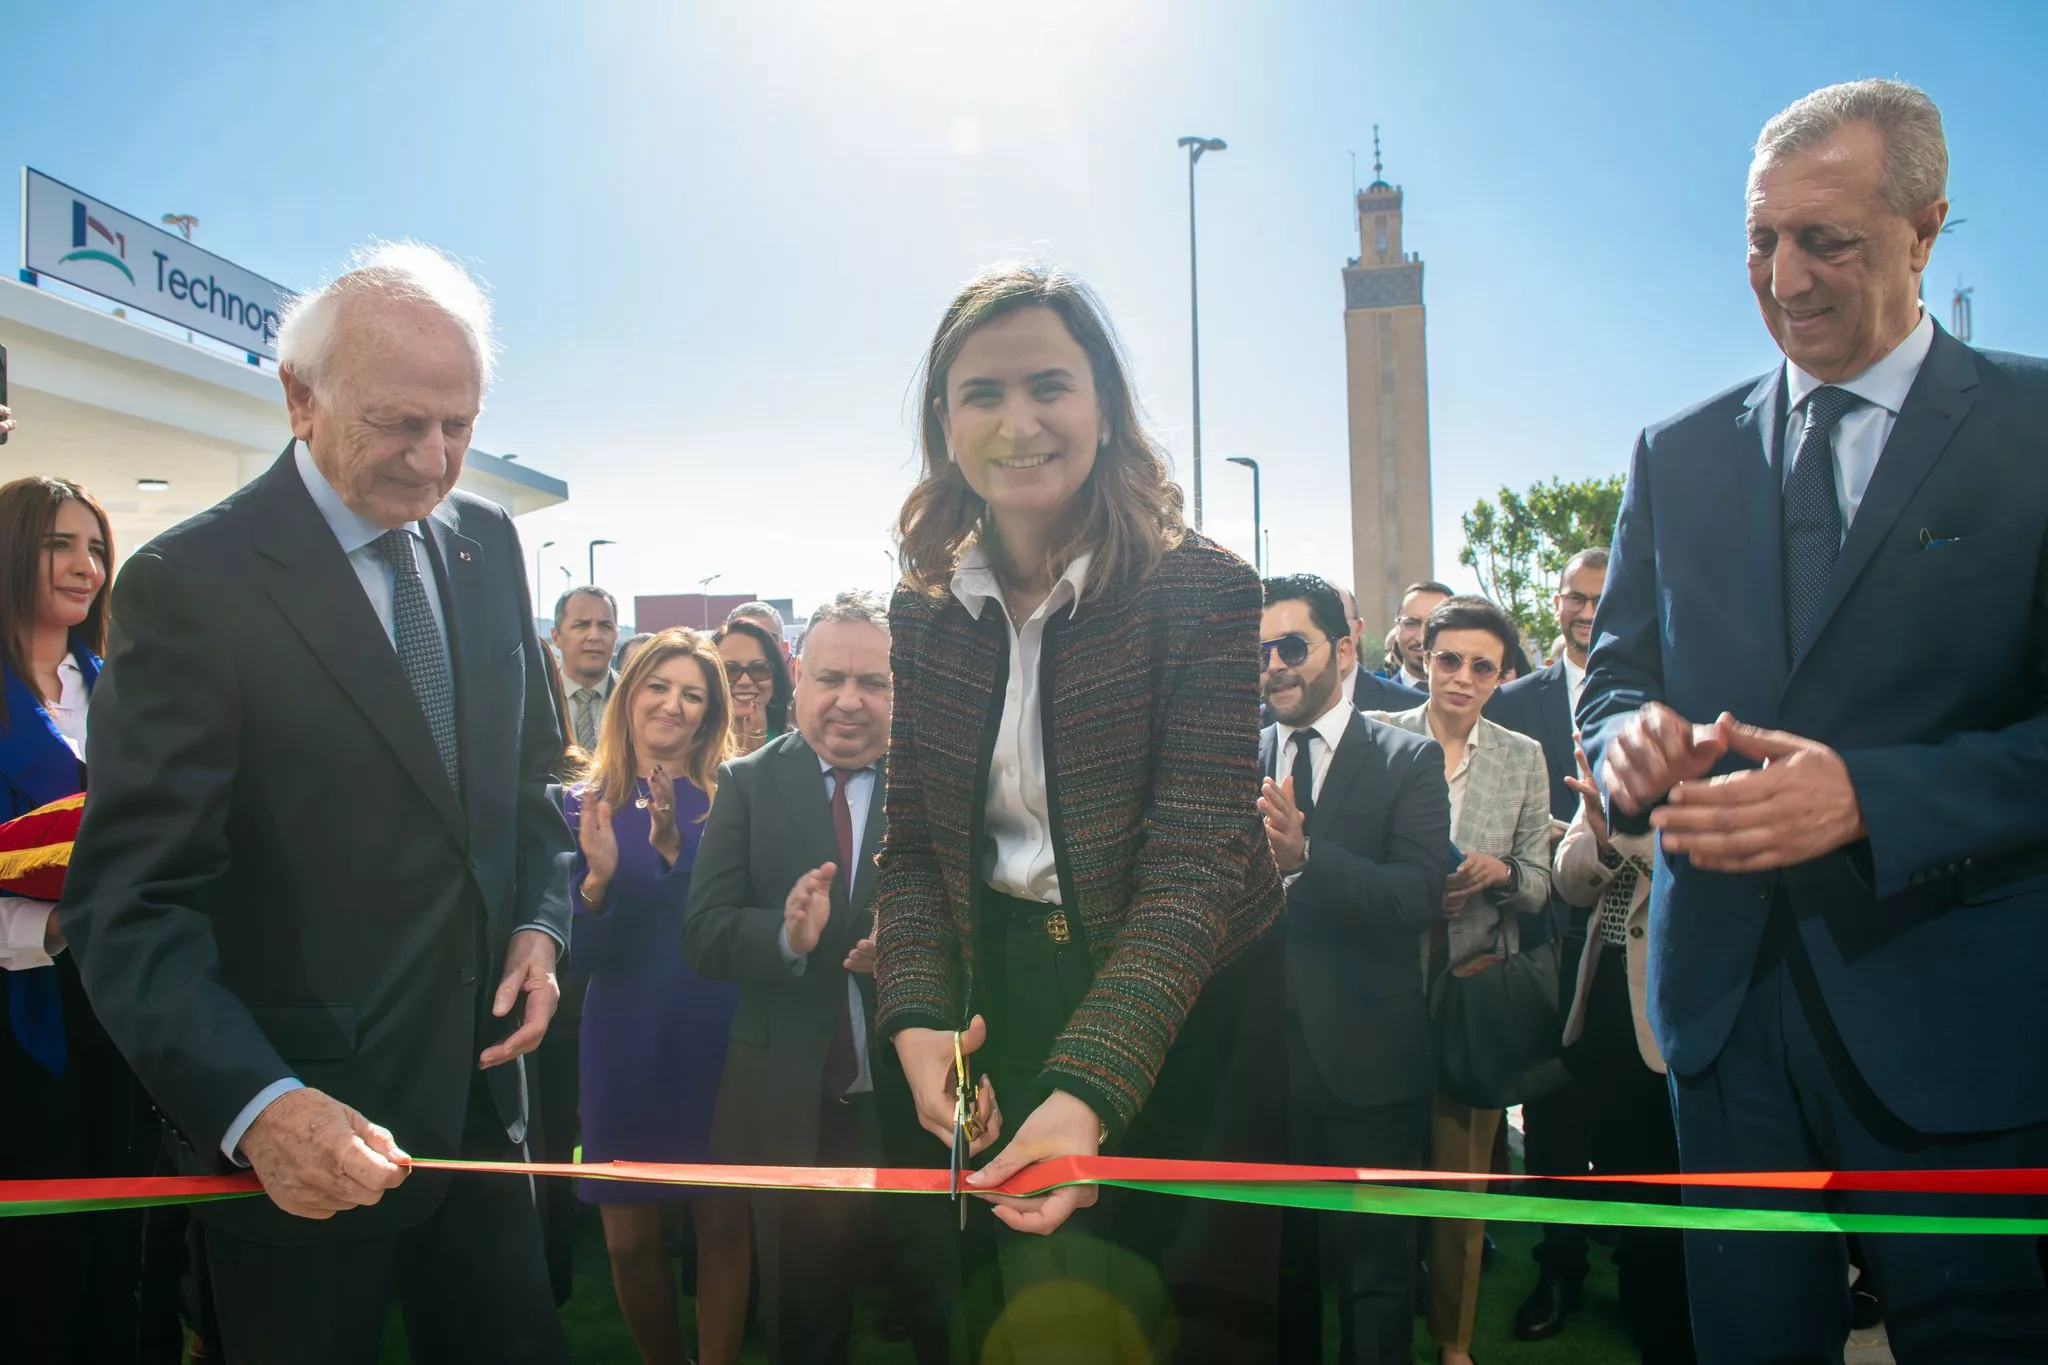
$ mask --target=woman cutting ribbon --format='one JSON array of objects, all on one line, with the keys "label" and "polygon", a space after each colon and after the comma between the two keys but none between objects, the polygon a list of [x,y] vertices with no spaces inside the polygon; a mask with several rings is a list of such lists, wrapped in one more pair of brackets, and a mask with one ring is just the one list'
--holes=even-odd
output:
[{"label": "woman cutting ribbon", "polygon": [[[899,518],[903,578],[892,607],[896,699],[878,899],[879,1027],[893,1039],[925,1127],[943,1142],[954,1138],[954,1031],[977,1084],[971,1153],[992,1158],[967,1184],[987,1188],[1037,1160],[1109,1150],[1128,1155],[1278,1160],[1269,1117],[1283,1100],[1276,923],[1282,892],[1256,816],[1258,580],[1244,563],[1181,524],[1181,496],[1138,418],[1117,346],[1092,297],[1070,276],[1031,266],[1001,266],[972,281],[948,307],[926,358],[921,409],[924,473]],[[976,1339],[990,1357],[1126,1360],[1136,1331],[1152,1353],[1246,1361],[1272,1355],[1272,1289],[1256,1268],[1274,1266],[1278,1223],[1264,1212],[1073,1187],[1033,1199],[995,1199],[994,1219],[970,1219],[969,1277],[980,1279],[995,1337]]]}]

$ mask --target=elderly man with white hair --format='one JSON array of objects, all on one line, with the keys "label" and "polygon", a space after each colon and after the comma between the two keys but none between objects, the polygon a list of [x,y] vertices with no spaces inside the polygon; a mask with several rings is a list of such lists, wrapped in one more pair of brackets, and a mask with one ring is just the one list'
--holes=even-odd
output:
[{"label": "elderly man with white hair", "polygon": [[[1945,219],[1948,157],[1939,111],[1923,92],[1893,80],[1862,80],[1814,91],[1769,120],[1758,140],[1745,195],[1749,284],[1784,363],[1641,433],[1634,454],[1576,721],[1620,832],[1657,831],[1645,956],[1648,1020],[1669,1070],[1680,1158],[1688,1172],[2048,1167],[2048,999],[2039,968],[2048,946],[2048,363],[1971,348],[1946,334],[1918,301],[1918,285]],[[2032,1236],[1863,1236],[1897,1361],[2008,1361],[2048,1359],[2048,1294]],[[1850,1314],[1843,1238],[1704,1230],[1685,1234],[1697,1357],[1704,1362],[1841,1361]],[[2027,1211],[2034,1200],[1993,1208],[1955,1197],[1694,1190],[1687,1201],[1939,1215]],[[1939,667],[1930,669],[1910,622],[1936,626],[1944,645]]]},{"label": "elderly man with white hair", "polygon": [[567,831],[544,789],[562,745],[512,523],[498,506],[454,491],[491,372],[488,302],[461,266],[433,249],[407,242],[373,248],[331,284],[296,301],[279,334],[280,369],[295,439],[269,472],[204,514],[158,537],[127,562],[114,591],[115,626],[87,745],[92,791],[71,864],[62,921],[94,1007],[164,1115],[187,1173],[253,1168],[268,1198],[203,1204],[198,1210],[229,1359],[308,1363],[374,1361],[391,1300],[401,1305],[416,1361],[560,1362],[567,1354],[543,1265],[529,1180],[411,1171],[409,1155],[518,1161],[525,1147],[525,1056],[543,1037],[558,998],[554,972],[567,935]]}]

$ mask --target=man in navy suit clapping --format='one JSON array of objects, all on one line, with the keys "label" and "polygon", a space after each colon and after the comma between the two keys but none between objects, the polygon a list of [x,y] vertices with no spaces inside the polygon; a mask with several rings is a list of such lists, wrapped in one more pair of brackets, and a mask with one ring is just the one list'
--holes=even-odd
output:
[{"label": "man in navy suit clapping", "polygon": [[[1747,228],[1750,281],[1784,364],[1642,433],[1634,453],[1578,720],[1618,827],[1658,831],[1647,962],[1650,1023],[1670,1069],[1682,1161],[1688,1171],[2048,1166],[2048,1002],[2039,969],[2048,938],[2048,363],[1961,345],[1926,315],[1916,288],[1946,215],[1947,154],[1939,111],[1916,88],[1868,79],[1815,91],[1765,125],[1748,175]],[[2043,1359],[2048,1353],[2048,1294],[2031,1237],[1867,1236],[1863,1253],[1883,1292],[1890,1345],[1899,1361]],[[1840,1361],[1848,1323],[1845,1252],[1840,1237],[1689,1232],[1685,1248],[1699,1354],[1704,1362]],[[1930,674],[1911,623],[1936,620],[1960,600],[1981,628],[1945,632],[1945,666]],[[1991,1212],[1953,1198],[1846,1195],[1849,1210],[1920,1213]],[[1749,1196],[1757,1204],[1817,1208],[1821,1195]]]}]

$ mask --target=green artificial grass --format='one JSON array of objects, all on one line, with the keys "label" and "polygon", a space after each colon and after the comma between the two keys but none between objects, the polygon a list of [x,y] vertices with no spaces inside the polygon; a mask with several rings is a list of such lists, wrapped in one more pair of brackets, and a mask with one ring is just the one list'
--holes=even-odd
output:
[{"label": "green artificial grass", "polygon": [[[1495,1224],[1491,1227],[1499,1249],[1483,1276],[1473,1351],[1479,1365],[1634,1365],[1637,1358],[1620,1317],[1610,1248],[1594,1243],[1584,1309],[1572,1316],[1564,1333],[1548,1342],[1530,1344],[1515,1341],[1510,1330],[1515,1309],[1536,1283],[1537,1269],[1530,1255],[1541,1229],[1527,1224]],[[634,1365],[638,1357],[614,1299],[601,1231],[594,1209],[583,1209],[577,1228],[574,1258],[574,1295],[562,1314],[576,1365]],[[868,1293],[859,1301],[852,1359],[855,1365],[912,1365],[909,1345],[879,1341],[874,1328],[882,1303],[879,1293]],[[381,1359],[387,1365],[409,1365],[401,1326],[395,1313],[388,1325]],[[1437,1353],[1421,1318],[1417,1318],[1415,1360],[1422,1365],[1434,1365]],[[746,1365],[765,1363],[766,1355],[757,1328],[742,1358]],[[1325,1358],[1334,1358],[1338,1336],[1333,1308],[1326,1311]],[[681,1300],[685,1341],[694,1334],[692,1301]]]}]

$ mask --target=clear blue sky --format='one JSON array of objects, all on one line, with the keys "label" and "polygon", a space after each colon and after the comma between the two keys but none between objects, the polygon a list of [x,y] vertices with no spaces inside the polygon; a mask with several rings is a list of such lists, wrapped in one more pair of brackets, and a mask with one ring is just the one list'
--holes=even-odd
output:
[{"label": "clear blue sky", "polygon": [[1348,149],[1369,179],[1371,125],[1382,125],[1388,178],[1407,189],[1407,245],[1426,261],[1437,568],[1453,573],[1460,511],[1499,485],[1620,470],[1639,426],[1764,368],[1774,357],[1742,274],[1741,187],[1749,143],[1768,114],[1814,86],[1863,75],[1901,75],[1942,105],[1951,141],[1953,215],[1970,220],[1936,251],[1928,293],[1941,321],[1958,278],[1975,287],[1978,344],[2048,353],[2047,121],[2040,99],[2048,5],[1865,0],[1700,6],[1409,2],[1248,6],[1213,0],[792,0],[788,3],[154,5],[14,0],[0,11],[0,210],[17,194],[11,167],[26,162],[135,213],[194,212],[202,245],[293,287],[317,282],[366,237],[412,235],[458,252],[495,286],[505,359],[477,440],[570,480],[572,503],[522,520],[530,544],[555,538],[546,589],[594,535],[625,542],[600,553],[601,577],[625,595],[717,585],[809,602],[841,585],[882,586],[889,525],[913,473],[910,382],[932,324],[957,283],[981,264],[1022,252],[1074,266],[1103,294],[1132,354],[1146,410],[1185,471],[1189,423],[1184,132],[1227,137],[1231,148],[1200,166],[1205,469],[1212,533],[1250,552],[1249,479],[1222,459],[1248,453],[1264,463],[1275,569],[1349,572],[1340,267],[1356,251]]}]

